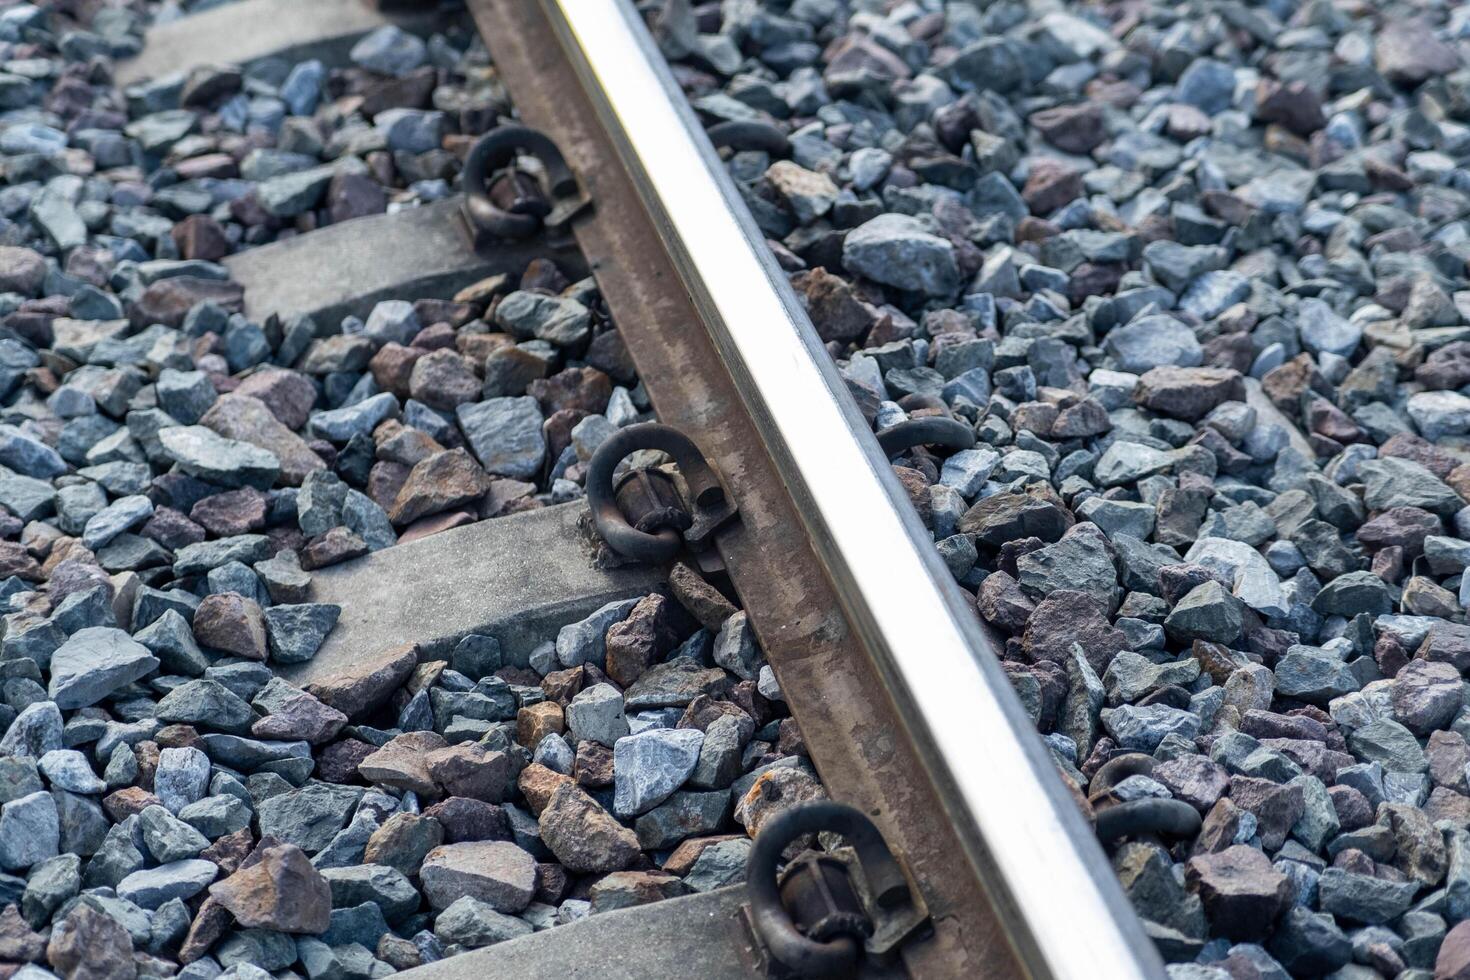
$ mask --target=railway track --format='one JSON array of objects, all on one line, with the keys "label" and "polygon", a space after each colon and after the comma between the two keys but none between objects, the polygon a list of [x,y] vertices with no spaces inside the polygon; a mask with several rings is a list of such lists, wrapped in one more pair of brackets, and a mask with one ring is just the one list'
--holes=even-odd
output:
[{"label": "railway track", "polygon": [[[1470,589],[1461,359],[1469,348],[1454,83],[1424,87],[1388,17],[1373,25],[1373,79],[1343,33],[1326,90],[1288,79],[1318,42],[1233,9],[1205,22],[1226,65],[1150,32],[1172,16],[1073,11],[849,10],[845,4],[500,0],[430,3],[234,0],[175,17],[166,5],[0,7],[4,154],[0,259],[1,503],[0,969],[8,976],[115,977],[630,977],[1462,977],[1470,967],[1470,789],[1462,670]],[[1449,74],[1462,52],[1450,20],[1412,37]],[[1408,158],[1348,144],[1385,135],[1415,147]],[[1296,27],[1351,32],[1361,12]]]}]

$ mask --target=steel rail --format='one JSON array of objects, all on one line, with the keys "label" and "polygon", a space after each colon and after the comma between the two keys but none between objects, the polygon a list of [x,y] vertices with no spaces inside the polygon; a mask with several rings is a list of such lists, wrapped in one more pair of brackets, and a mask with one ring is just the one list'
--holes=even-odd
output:
[{"label": "steel rail", "polygon": [[[741,509],[742,524],[721,536],[719,547],[831,794],[865,808],[914,869],[935,920],[935,936],[904,948],[905,964],[914,976],[1161,977],[1163,964],[1133,913],[1088,825],[1063,786],[961,590],[953,583],[788,284],[631,5],[621,0],[470,0],[470,8],[524,120],[555,138],[595,205],[572,225],[663,421],[683,428],[720,470]],[[821,581],[779,581],[813,567]]]}]

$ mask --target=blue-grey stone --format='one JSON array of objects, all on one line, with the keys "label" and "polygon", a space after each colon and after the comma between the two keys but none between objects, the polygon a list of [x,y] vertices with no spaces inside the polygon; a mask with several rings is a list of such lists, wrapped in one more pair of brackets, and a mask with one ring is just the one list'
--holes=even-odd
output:
[{"label": "blue-grey stone", "polygon": [[86,707],[104,699],[118,688],[146,676],[159,666],[159,661],[149,650],[120,629],[101,627],[81,629],[69,638],[52,656],[48,693],[57,706],[64,709]]},{"label": "blue-grey stone", "polygon": [[118,896],[132,902],[142,908],[152,910],[174,899],[188,900],[202,891],[218,876],[219,868],[212,862],[197,858],[176,861],[153,868],[133,872],[119,882],[117,886]]},{"label": "blue-grey stone", "polygon": [[202,425],[169,427],[159,430],[158,437],[164,453],[186,473],[211,483],[230,488],[249,486],[264,490],[271,488],[280,472],[280,461],[274,453],[249,443],[226,438]]},{"label": "blue-grey stone", "polygon": [[308,425],[314,435],[334,442],[345,443],[355,435],[369,434],[383,421],[398,414],[399,406],[396,398],[391,392],[381,392],[355,404],[332,410],[318,412],[312,415]]},{"label": "blue-grey stone", "polygon": [[618,816],[626,818],[648,810],[665,800],[679,788],[694,770],[705,735],[696,729],[664,729],[660,728],[630,735],[615,742],[613,763],[615,792],[614,809]]},{"label": "blue-grey stone", "polygon": [[325,603],[303,603],[291,605],[275,605],[265,611],[271,656],[277,663],[300,663],[311,659],[336,623],[341,613],[341,606]]}]

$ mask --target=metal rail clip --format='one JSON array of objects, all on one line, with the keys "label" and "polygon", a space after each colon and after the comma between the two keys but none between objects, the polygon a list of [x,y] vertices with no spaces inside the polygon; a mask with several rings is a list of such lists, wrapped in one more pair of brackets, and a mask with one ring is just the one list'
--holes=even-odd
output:
[{"label": "metal rail clip", "polygon": [[[693,442],[673,426],[650,422],[630,425],[617,431],[598,447],[589,462],[585,483],[587,501],[595,528],[611,549],[622,556],[651,564],[662,564],[672,560],[684,544],[697,553],[707,551],[715,533],[735,518],[739,512],[725,492],[716,472]],[[671,474],[661,469],[635,469],[622,476],[615,485],[614,476],[618,464],[631,453],[641,450],[657,450],[672,456],[690,496],[686,502]]]},{"label": "metal rail clip", "polygon": [[763,151],[772,157],[786,159],[793,155],[790,141],[780,129],[771,124],[753,120],[734,120],[716,124],[706,129],[706,136],[716,148],[728,148],[734,151]]},{"label": "metal rail clip", "polygon": [[1123,780],[1135,775],[1151,775],[1156,759],[1144,753],[1125,753],[1112,758],[1097,771],[1089,785],[1089,802],[1094,807],[1095,830],[1102,844],[1107,847],[1125,838],[1153,840],[1191,838],[1199,833],[1202,823],[1199,813],[1192,805],[1176,799],[1146,798],[1122,801],[1112,791]]},{"label": "metal rail clip", "polygon": [[[557,238],[566,238],[570,221],[591,204],[555,143],[541,131],[518,125],[503,125],[485,134],[475,143],[465,162],[462,179],[464,192],[462,214],[477,250],[498,241],[527,239],[545,230]],[[516,165],[522,155],[540,160],[546,183],[545,189],[537,177]]]},{"label": "metal rail clip", "polygon": [[[875,825],[859,809],[826,799],[795,805],[770,818],[758,833],[747,861],[747,902],[742,911],[760,962],[753,964],[768,976],[809,978],[851,975],[861,955],[887,961],[900,945],[928,922],[928,911],[903,862],[890,849]],[[819,832],[837,833],[852,846],[836,852],[805,851],[777,874],[782,852],[801,837]]]}]

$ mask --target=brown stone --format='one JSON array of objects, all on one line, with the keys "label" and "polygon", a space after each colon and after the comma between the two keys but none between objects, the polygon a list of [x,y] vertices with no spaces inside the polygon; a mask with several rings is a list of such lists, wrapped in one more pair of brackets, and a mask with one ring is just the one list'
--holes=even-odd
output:
[{"label": "brown stone", "polygon": [[407,680],[418,662],[418,647],[413,644],[405,644],[365,657],[359,662],[329,675],[317,679],[306,685],[306,690],[327,704],[354,719],[364,715],[386,702],[390,695]]},{"label": "brown stone", "polygon": [[268,716],[253,723],[251,731],[258,738],[285,740],[303,740],[316,744],[327,742],[336,736],[348,721],[345,714],[323,703],[311,694],[303,691],[292,696]]},{"label": "brown stone", "polygon": [[238,391],[219,397],[199,422],[224,437],[249,443],[274,453],[280,461],[282,483],[297,486],[311,472],[326,468],[326,463],[310,449],[306,442],[279,420],[264,401]]},{"label": "brown stone", "polygon": [[738,611],[735,605],[691,567],[681,562],[675,564],[669,574],[669,587],[676,600],[706,629],[716,634],[726,619]]},{"label": "brown stone", "polygon": [[465,449],[454,449],[438,453],[416,464],[400,490],[390,511],[390,517],[394,524],[401,527],[423,517],[476,501],[489,489],[490,478]]},{"label": "brown stone", "polygon": [[380,460],[373,464],[369,472],[366,491],[368,496],[387,512],[391,507],[411,471],[412,466]]},{"label": "brown stone", "polygon": [[203,645],[251,660],[266,661],[268,649],[268,640],[263,611],[256,601],[234,593],[217,593],[205,597],[200,603],[193,620],[193,632],[196,639]]},{"label": "brown stone", "polygon": [[410,385],[414,368],[418,361],[429,353],[426,349],[389,342],[377,351],[370,360],[368,367],[379,388],[394,393],[401,401],[410,397]]},{"label": "brown stone", "polygon": [[394,418],[381,423],[373,432],[377,459],[411,467],[445,450],[444,446],[423,431],[406,425]]},{"label": "brown stone", "polygon": [[1102,108],[1094,103],[1083,103],[1074,105],[1059,106],[1032,113],[1029,118],[1030,124],[1036,128],[1050,144],[1066,152],[1076,154],[1088,154],[1106,139]]},{"label": "brown stone", "polygon": [[383,213],[387,206],[387,194],[382,186],[365,173],[339,173],[332,178],[327,190],[327,208],[332,222],[337,223],[360,217]]},{"label": "brown stone", "polygon": [[475,523],[477,519],[474,513],[464,510],[453,510],[421,518],[404,528],[399,534],[398,544],[406,544],[445,531]]},{"label": "brown stone", "polygon": [[433,908],[443,909],[459,898],[467,895],[484,902],[501,913],[514,914],[525,909],[535,893],[537,872],[534,856],[512,843],[503,841],[483,841],[443,845],[429,852],[423,862],[420,873],[424,893]]},{"label": "brown stone", "polygon": [[208,860],[218,865],[223,875],[230,875],[240,868],[256,845],[250,829],[246,827],[219,838],[199,855],[202,859]]},{"label": "brown stone", "polygon": [[849,283],[820,267],[800,272],[791,277],[791,284],[802,299],[815,328],[823,341],[845,343],[857,340],[870,330],[880,319],[878,311],[858,298]]},{"label": "brown stone", "polygon": [[661,594],[653,593],[638,601],[627,617],[611,626],[606,633],[606,672],[619,686],[626,688],[633,684],[650,666],[674,648],[679,638],[674,629],[669,600]]},{"label": "brown stone", "polygon": [[0,541],[0,577],[16,576],[33,581],[42,581],[43,577],[41,566],[29,553],[21,543],[12,541]]},{"label": "brown stone", "polygon": [[436,782],[429,772],[428,761],[433,752],[445,748],[447,744],[442,736],[432,731],[413,731],[396,736],[375,752],[362,760],[358,767],[359,773],[366,779],[372,782],[430,795],[437,793]]},{"label": "brown stone", "polygon": [[1091,666],[1101,677],[1116,654],[1128,648],[1127,636],[1108,622],[1106,609],[1093,597],[1085,593],[1058,589],[1039,603],[1029,620],[1022,638],[1022,649],[1031,661],[1051,661],[1065,665],[1074,644],[1080,644]]},{"label": "brown stone", "polygon": [[533,814],[539,815],[559,786],[573,783],[573,779],[538,763],[532,763],[524,768],[518,776],[517,785]]},{"label": "brown stone", "polygon": [[47,946],[47,937],[33,931],[22,916],[17,906],[10,903],[0,913],[0,963],[29,963],[39,961],[45,954]]},{"label": "brown stone", "polygon": [[1445,935],[1437,954],[1434,966],[1434,980],[1470,980],[1470,919],[1457,924]]},{"label": "brown stone", "polygon": [[683,876],[689,872],[705,849],[715,844],[742,839],[740,835],[725,834],[685,839],[677,846],[663,863],[662,868],[666,873]]},{"label": "brown stone", "polygon": [[362,761],[376,751],[378,747],[372,744],[358,739],[346,738],[328,744],[320,752],[317,758],[316,776],[325,781],[340,784],[361,782],[357,769]]},{"label": "brown stone", "polygon": [[528,393],[537,399],[548,414],[564,409],[573,409],[591,414],[600,414],[605,411],[612,392],[611,381],[606,374],[594,368],[584,367],[580,368],[568,368],[548,378],[535,380],[528,385]]},{"label": "brown stone", "polygon": [[555,787],[539,814],[539,825],[543,841],[560,863],[574,873],[606,873],[621,870],[639,858],[642,852],[634,832],[621,824],[590,796],[567,779]]},{"label": "brown stone", "polygon": [[267,506],[265,494],[252,487],[247,487],[208,496],[196,503],[190,513],[190,519],[218,537],[227,537],[250,533],[266,526]]},{"label": "brown stone", "polygon": [[482,801],[458,797],[450,797],[425,810],[423,815],[436,821],[444,828],[444,840],[448,843],[475,840],[511,839],[511,831],[509,822],[502,807]]},{"label": "brown stone", "polygon": [[604,788],[613,785],[613,758],[612,749],[597,742],[589,741],[580,741],[576,747],[576,755],[573,768],[573,777],[578,785],[593,788]]},{"label": "brown stone", "polygon": [[1359,542],[1371,549],[1379,549],[1391,546],[1402,547],[1406,555],[1417,556],[1422,550],[1425,536],[1443,534],[1443,523],[1437,515],[1417,507],[1402,506],[1392,508],[1376,515],[1360,526],[1357,532]]},{"label": "brown stone", "polygon": [[408,812],[400,812],[392,815],[370,836],[364,852],[365,863],[391,866],[407,876],[417,875],[426,855],[444,842],[444,829],[442,824],[432,817]]},{"label": "brown stone", "polygon": [[326,567],[366,555],[369,551],[369,547],[361,537],[345,527],[335,527],[312,539],[301,551],[300,564],[302,569],[308,571]]},{"label": "brown stone", "polygon": [[120,822],[130,816],[140,813],[150,805],[161,805],[161,800],[151,792],[139,786],[121,788],[103,798],[102,806],[114,822]]},{"label": "brown stone", "polygon": [[52,931],[46,951],[47,962],[64,980],[131,980],[138,974],[133,959],[133,944],[127,929],[118,921],[88,904],[77,904]]},{"label": "brown stone", "polygon": [[178,954],[179,961],[184,964],[189,964],[203,957],[222,936],[233,920],[229,911],[212,898],[207,897],[196,914]]},{"label": "brown stone", "polygon": [[1293,886],[1287,877],[1274,869],[1265,853],[1248,845],[1235,845],[1213,854],[1197,855],[1186,864],[1186,886],[1200,896],[1213,928],[1234,941],[1252,941],[1264,938],[1277,915],[1286,907],[1293,893]]},{"label": "brown stone", "polygon": [[676,876],[660,871],[619,871],[605,876],[592,885],[588,892],[591,913],[595,914],[648,904],[688,893],[690,889]]},{"label": "brown stone", "polygon": [[192,214],[174,225],[171,235],[183,259],[216,262],[231,252],[231,243],[222,226],[206,214]]},{"label": "brown stone", "polygon": [[16,246],[0,246],[0,291],[20,293],[29,297],[39,293],[45,280],[47,268],[43,255],[33,249]]},{"label": "brown stone", "polygon": [[1305,81],[1295,81],[1283,83],[1274,79],[1262,79],[1257,85],[1255,96],[1255,117],[1262,122],[1279,124],[1299,136],[1305,137],[1322,128],[1326,124],[1320,99],[1316,93]]},{"label": "brown stone", "polygon": [[1442,623],[1433,624],[1414,655],[1415,659],[1420,659],[1450,663],[1462,674],[1470,672],[1470,627],[1464,624]]},{"label": "brown stone", "polygon": [[329,926],[332,897],[328,883],[298,846],[284,843],[258,852],[258,860],[227,878],[210,886],[209,895],[227,909],[241,926],[302,934],[322,933]]},{"label": "brown stone", "polygon": [[1302,394],[1308,390],[1331,396],[1331,388],[1318,371],[1311,354],[1303,353],[1267,373],[1261,380],[1263,390],[1277,408],[1289,416],[1297,415]]},{"label": "brown stone", "polygon": [[1043,216],[1050,214],[1083,194],[1082,173],[1077,168],[1059,159],[1042,156],[1032,161],[1027,181],[1020,194],[1034,215]]},{"label": "brown stone", "polygon": [[156,323],[176,329],[182,326],[184,318],[191,309],[200,302],[211,301],[232,313],[243,311],[244,288],[237,283],[226,280],[210,280],[186,276],[158,280],[147,287],[134,305],[130,314],[131,322],[139,330]]},{"label": "brown stone", "polygon": [[754,838],[769,819],[779,813],[801,803],[827,798],[827,792],[814,777],[802,769],[780,766],[769,770],[759,776],[747,791],[735,804],[734,815],[737,822],[744,826],[748,836]]},{"label": "brown stone", "polygon": [[291,430],[299,430],[306,424],[317,397],[316,388],[305,376],[285,368],[267,367],[253,373],[241,381],[234,394],[256,398],[265,405],[280,422]]},{"label": "brown stone", "polygon": [[478,743],[463,743],[429,751],[424,757],[424,763],[430,776],[445,795],[479,799],[492,803],[501,803],[507,799],[516,781],[516,763],[508,753],[490,749]]},{"label": "brown stone", "polygon": [[519,709],[517,715],[517,742],[533,751],[545,736],[552,733],[559,734],[565,732],[565,719],[562,705],[553,699],[536,703]]},{"label": "brown stone", "polygon": [[1014,635],[1022,632],[1035,609],[1035,605],[1021,590],[1015,579],[1005,571],[997,570],[984,579],[976,593],[976,605],[981,616],[988,622]]},{"label": "brown stone", "polygon": [[547,698],[560,704],[563,708],[583,689],[585,674],[581,666],[550,672],[541,680],[541,687]]},{"label": "brown stone", "polygon": [[1234,370],[1220,368],[1160,366],[1151,369],[1141,377],[1134,394],[1134,400],[1148,409],[1173,418],[1196,422],[1224,401],[1245,401],[1245,390],[1242,376]]},{"label": "brown stone", "polygon": [[479,400],[481,393],[481,382],[465,359],[455,351],[442,349],[433,351],[416,360],[410,372],[409,387],[411,396],[436,409],[450,411],[460,404]]}]

